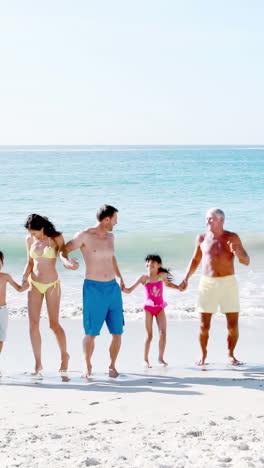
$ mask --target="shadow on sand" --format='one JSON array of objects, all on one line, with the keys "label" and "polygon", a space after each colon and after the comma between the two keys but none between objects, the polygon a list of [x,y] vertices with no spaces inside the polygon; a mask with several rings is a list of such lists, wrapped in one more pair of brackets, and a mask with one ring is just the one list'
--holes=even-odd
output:
[{"label": "shadow on sand", "polygon": [[121,393],[152,393],[172,395],[203,395],[202,386],[234,387],[247,388],[263,391],[264,387],[264,365],[247,365],[247,366],[224,368],[216,365],[208,366],[205,368],[162,368],[149,370],[144,373],[131,373],[121,374],[117,379],[109,378],[107,374],[95,374],[88,379],[84,379],[80,377],[81,372],[73,371],[63,375],[47,373],[44,374],[42,380],[35,380],[30,375],[24,374],[18,374],[2,377],[0,380],[0,385],[8,386],[31,387],[45,389],[67,389],[71,390],[109,392]]}]

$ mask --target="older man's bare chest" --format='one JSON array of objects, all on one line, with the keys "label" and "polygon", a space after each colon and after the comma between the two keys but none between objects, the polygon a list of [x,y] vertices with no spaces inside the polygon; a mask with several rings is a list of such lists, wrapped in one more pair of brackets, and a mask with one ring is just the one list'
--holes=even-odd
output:
[{"label": "older man's bare chest", "polygon": [[228,248],[227,243],[225,237],[221,236],[222,237],[205,237],[205,238],[201,245],[201,249],[202,251],[203,257],[220,258],[227,255],[228,251],[227,246]]}]

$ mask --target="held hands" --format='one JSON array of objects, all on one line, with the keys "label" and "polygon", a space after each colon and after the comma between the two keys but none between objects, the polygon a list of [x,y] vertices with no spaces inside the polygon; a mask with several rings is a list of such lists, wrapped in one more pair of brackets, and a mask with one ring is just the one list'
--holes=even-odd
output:
[{"label": "held hands", "polygon": [[77,270],[79,267],[79,263],[77,259],[78,258],[73,258],[69,259],[64,259],[63,264],[65,268],[72,270]]},{"label": "held hands", "polygon": [[124,280],[121,278],[120,279],[120,287],[121,291],[126,292],[125,289],[126,289],[125,286]]},{"label": "held hands", "polygon": [[185,290],[186,289],[188,285],[188,281],[187,280],[183,280],[179,285],[178,287],[181,292]]},{"label": "held hands", "polygon": [[20,292],[22,292],[28,289],[29,287],[29,283],[27,279],[23,279],[22,281],[22,285],[20,287]]}]

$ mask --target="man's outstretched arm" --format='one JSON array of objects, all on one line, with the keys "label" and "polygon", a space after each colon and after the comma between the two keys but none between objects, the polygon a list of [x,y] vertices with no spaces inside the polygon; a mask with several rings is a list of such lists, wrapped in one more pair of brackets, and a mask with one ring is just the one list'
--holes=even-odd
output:
[{"label": "man's outstretched arm", "polygon": [[79,268],[79,263],[77,259],[75,258],[71,258],[71,259],[68,257],[69,253],[78,249],[83,245],[83,232],[80,232],[75,235],[73,239],[65,244],[62,249],[60,253],[60,258],[65,268],[73,270],[75,270]]},{"label": "man's outstretched arm", "polygon": [[188,281],[189,279],[196,270],[200,263],[202,258],[201,243],[203,239],[203,235],[199,234],[196,239],[194,252],[186,271],[184,280],[180,283],[179,287],[180,291],[182,291],[186,289],[188,285]]}]

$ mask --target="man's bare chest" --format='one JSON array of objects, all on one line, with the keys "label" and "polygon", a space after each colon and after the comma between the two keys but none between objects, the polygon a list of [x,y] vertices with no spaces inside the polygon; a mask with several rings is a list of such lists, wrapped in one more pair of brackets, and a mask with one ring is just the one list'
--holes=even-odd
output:
[{"label": "man's bare chest", "polygon": [[205,239],[202,244],[201,247],[203,255],[207,256],[216,257],[220,257],[226,254],[227,254],[227,244],[222,238],[220,239]]},{"label": "man's bare chest", "polygon": [[113,243],[111,240],[107,239],[93,238],[88,244],[88,245],[84,247],[83,251],[86,255],[93,256],[112,256],[114,252],[114,248]]}]

